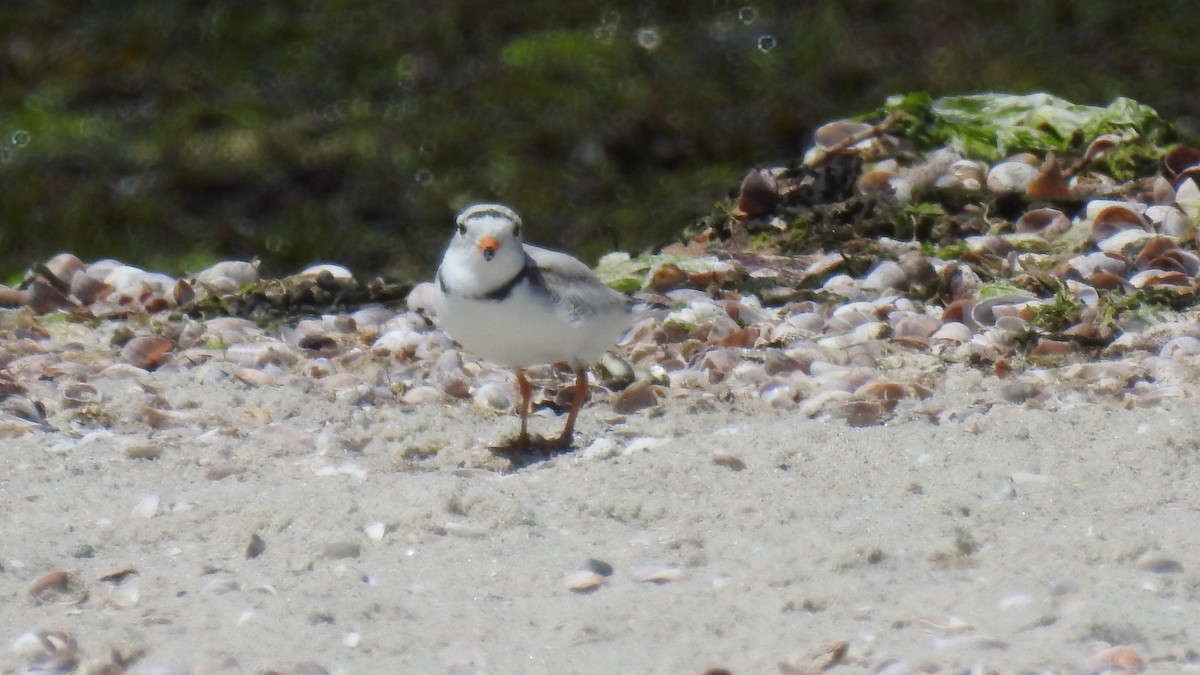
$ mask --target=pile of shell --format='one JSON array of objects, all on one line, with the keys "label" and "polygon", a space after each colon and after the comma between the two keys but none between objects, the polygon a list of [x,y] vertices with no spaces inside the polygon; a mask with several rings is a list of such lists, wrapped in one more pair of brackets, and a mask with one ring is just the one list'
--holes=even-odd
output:
[{"label": "pile of shell", "polygon": [[[1196,226],[1200,219],[1200,150],[1180,146],[1164,155],[1161,174],[1119,183],[1086,167],[1122,142],[1118,137],[1100,137],[1065,170],[1055,158],[1016,157],[988,166],[944,147],[901,164],[885,125],[837,123],[822,128],[805,167],[751,171],[728,219],[655,256],[635,258],[615,253],[601,261],[601,274],[635,299],[638,321],[600,369],[602,385],[617,393],[612,420],[674,398],[701,397],[763,401],[773,407],[860,425],[880,423],[897,414],[940,416],[1002,404],[1057,406],[1102,395],[1131,406],[1189,394],[1200,359],[1200,328],[1194,308],[1200,270]],[[90,381],[123,369],[187,368],[211,362],[228,363],[235,377],[253,386],[313,385],[371,405],[465,399],[492,411],[511,411],[517,402],[510,374],[461,352],[436,326],[433,286],[421,283],[407,295],[407,309],[381,304],[400,295],[401,287],[359,284],[346,269],[321,265],[282,280],[262,280],[254,263],[228,260],[187,278],[169,277],[108,260],[88,263],[63,253],[36,267],[22,288],[1,288],[0,314],[0,390],[7,433],[21,433],[56,413],[85,414],[98,395]],[[886,204],[892,211],[950,193],[959,201],[943,199],[941,220],[961,228],[934,239],[859,238],[849,226],[840,247],[821,247],[786,255],[771,251],[770,241],[787,242],[805,223],[790,218],[819,199],[842,199],[834,206]],[[979,389],[950,406],[936,395],[946,370],[979,367]],[[79,319],[147,317],[137,322],[63,326],[39,317],[63,314]],[[553,408],[561,380],[550,367],[534,372]],[[172,425],[185,412],[148,408],[142,416],[150,425]],[[85,358],[76,353],[84,332],[103,341],[104,349]],[[245,320],[263,306],[271,310],[272,323]],[[733,245],[757,237],[753,251]]]},{"label": "pile of shell", "polygon": [[[1200,327],[1182,315],[1177,322],[1126,328],[1097,361],[1075,344],[1043,338],[1029,343],[1030,327],[1047,300],[1016,292],[946,306],[905,297],[883,264],[861,278],[834,274],[825,281],[827,300],[797,300],[770,308],[753,295],[729,290],[715,293],[686,288],[636,293],[638,321],[599,369],[603,386],[615,391],[609,423],[670,399],[760,400],[773,407],[858,425],[877,424],[898,413],[938,417],[1005,404],[1056,406],[1103,395],[1134,406],[1188,393],[1200,358]],[[433,287],[424,283],[412,291],[409,310],[372,304],[347,312],[302,318],[290,325],[264,326],[241,317],[196,318],[166,311],[136,321],[68,322],[35,315],[28,309],[0,311],[0,435],[7,437],[66,425],[105,429],[124,423],[166,428],[202,423],[202,411],[176,409],[161,397],[152,397],[139,410],[113,411],[104,406],[106,388],[135,373],[204,368],[205,377],[232,377],[251,387],[300,387],[322,391],[354,405],[414,405],[460,400],[496,412],[512,412],[517,401],[511,374],[460,351],[427,315]],[[935,396],[947,369],[986,365],[979,390],[949,403]],[[553,408],[566,380],[547,366],[531,373]],[[936,276],[962,265],[936,259],[927,262]],[[108,298],[88,307],[108,312]],[[964,297],[973,286],[959,279]]]},{"label": "pile of shell", "polygon": [[[1051,153],[1043,159],[1024,153],[989,166],[945,147],[901,165],[903,139],[887,137],[888,119],[879,125],[839,122],[820,128],[804,166],[754,170],[747,175],[728,218],[713,222],[672,253],[703,253],[726,265],[762,298],[807,299],[744,313],[744,298],[726,296],[739,331],[751,331],[773,371],[760,385],[762,396],[777,405],[832,411],[821,402],[831,398],[845,402],[835,414],[857,424],[880,419],[875,413],[900,399],[924,396],[933,383],[839,372],[835,383],[812,375],[828,376],[827,363],[843,369],[852,362],[878,374],[882,362],[903,346],[941,361],[990,364],[1002,382],[995,390],[1003,401],[1070,399],[1084,390],[1114,394],[1128,404],[1141,404],[1180,394],[1200,344],[1194,310],[1200,267],[1196,226],[1200,219],[1200,149],[1180,146],[1164,154],[1161,174],[1123,182],[1085,168],[1123,142],[1116,135],[1099,137],[1065,170]],[[910,242],[875,236],[866,243],[849,218],[831,247],[828,240],[789,257],[767,254],[772,248],[784,250],[813,228],[812,215],[819,211],[929,214],[941,216],[930,232],[913,228]],[[691,277],[665,275],[651,263],[646,278],[649,286],[673,277],[687,285]],[[783,370],[805,374],[796,382],[779,376]],[[936,379],[937,363],[926,363],[927,373]],[[755,254],[743,250],[753,236]],[[916,240],[939,232],[940,240]],[[712,351],[704,362],[719,363]]]},{"label": "pile of shell", "polygon": [[222,261],[194,275],[177,278],[108,259],[86,263],[71,253],[62,253],[34,266],[19,289],[0,285],[0,307],[28,307],[39,315],[61,310],[87,317],[103,318],[169,311],[197,316],[230,315],[260,317],[283,314],[288,316],[360,306],[369,302],[387,302],[401,300],[409,287],[390,285],[380,281],[363,285],[344,267],[327,264],[314,265],[294,275],[280,279],[265,280],[260,277],[257,263],[244,261]]}]

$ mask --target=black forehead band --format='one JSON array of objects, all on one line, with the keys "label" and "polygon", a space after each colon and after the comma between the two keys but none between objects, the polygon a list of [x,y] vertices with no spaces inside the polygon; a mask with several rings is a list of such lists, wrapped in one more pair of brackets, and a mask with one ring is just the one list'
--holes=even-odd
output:
[{"label": "black forehead band", "polygon": [[513,220],[517,223],[521,222],[519,217],[514,218],[513,213],[498,209],[482,209],[484,210],[473,211],[466,217],[462,219],[462,223],[481,218],[492,217],[507,220]]}]

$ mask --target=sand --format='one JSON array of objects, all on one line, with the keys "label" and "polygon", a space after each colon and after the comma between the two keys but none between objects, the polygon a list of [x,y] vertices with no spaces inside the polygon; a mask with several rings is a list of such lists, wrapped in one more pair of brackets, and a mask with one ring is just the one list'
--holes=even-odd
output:
[{"label": "sand", "polygon": [[[1133,411],[1098,402],[1050,412],[1003,404],[934,419],[908,415],[882,427],[856,428],[700,392],[627,417],[613,415],[610,397],[599,393],[580,416],[580,449],[508,473],[486,446],[515,431],[517,419],[464,404],[379,405],[302,381],[259,387],[239,380],[231,363],[213,363],[152,373],[130,368],[93,381],[102,400],[84,412],[55,409],[45,425],[0,440],[0,505],[6,522],[0,558],[0,673],[24,672],[46,656],[33,632],[61,631],[75,639],[82,673],[123,656],[131,673],[700,673],[721,667],[735,673],[916,672],[1098,672],[1127,662],[1154,674],[1199,670],[1200,514],[1194,499],[1200,425],[1188,402]],[[930,405],[970,402],[982,386],[977,372],[956,366]],[[610,574],[591,592],[570,591],[564,579],[588,566]],[[56,570],[71,574],[67,588],[30,594],[37,579]],[[147,405],[165,399],[176,412],[164,418],[146,414]],[[534,427],[550,434],[560,422],[538,416]],[[247,549],[256,534],[263,543],[256,558]]]}]

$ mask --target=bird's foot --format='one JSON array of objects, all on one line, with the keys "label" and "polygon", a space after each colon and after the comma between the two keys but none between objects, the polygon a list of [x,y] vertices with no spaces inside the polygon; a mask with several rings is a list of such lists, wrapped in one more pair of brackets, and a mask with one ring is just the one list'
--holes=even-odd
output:
[{"label": "bird's foot", "polygon": [[552,439],[543,439],[549,449],[562,450],[566,450],[572,448],[573,434],[565,431],[562,435]]},{"label": "bird's foot", "polygon": [[565,434],[552,438],[546,438],[539,435],[522,434],[512,438],[504,440],[491,447],[491,451],[503,454],[518,453],[536,453],[557,452],[572,449],[572,435]]},{"label": "bird's foot", "polygon": [[517,453],[526,452],[533,448],[536,442],[542,440],[541,437],[533,437],[524,433],[517,436],[503,440],[496,444],[489,447],[493,452],[502,453]]}]

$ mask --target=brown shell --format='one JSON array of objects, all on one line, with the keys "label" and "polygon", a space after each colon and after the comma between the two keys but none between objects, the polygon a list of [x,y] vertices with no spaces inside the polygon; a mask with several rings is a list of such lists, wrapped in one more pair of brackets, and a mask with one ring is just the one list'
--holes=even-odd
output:
[{"label": "brown shell", "polygon": [[1193,168],[1200,167],[1200,148],[1185,146],[1177,146],[1163,155],[1162,164],[1164,173],[1172,182],[1177,184],[1180,177]]},{"label": "brown shell", "polygon": [[1101,241],[1122,230],[1129,229],[1141,229],[1147,231],[1151,229],[1146,219],[1140,214],[1127,207],[1120,205],[1112,205],[1104,208],[1097,214],[1093,220],[1091,237],[1093,241]]},{"label": "brown shell", "polygon": [[121,356],[127,363],[146,370],[154,370],[164,363],[173,346],[172,341],[159,336],[140,336],[129,340],[122,349]]},{"label": "brown shell", "polygon": [[1068,231],[1071,226],[1071,221],[1061,210],[1047,207],[1032,210],[1025,213],[1014,224],[1014,229],[1018,232],[1036,234],[1049,241],[1056,239]]}]

